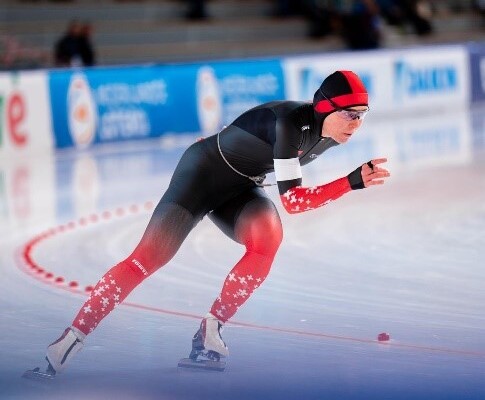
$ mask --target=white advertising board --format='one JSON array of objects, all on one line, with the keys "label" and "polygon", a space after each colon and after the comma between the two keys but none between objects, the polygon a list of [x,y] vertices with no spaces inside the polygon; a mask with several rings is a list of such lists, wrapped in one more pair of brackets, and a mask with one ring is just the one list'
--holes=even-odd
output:
[{"label": "white advertising board", "polygon": [[325,77],[336,70],[352,70],[358,74],[368,89],[371,109],[376,113],[436,110],[447,108],[451,109],[469,104],[469,81],[467,49],[463,46],[440,46],[427,48],[414,48],[398,50],[327,54],[323,55],[286,58],[283,62],[286,76],[286,98],[297,100],[311,100],[314,93]]},{"label": "white advertising board", "polygon": [[53,141],[50,106],[48,94],[47,73],[43,71],[28,71],[15,73],[0,73],[0,163],[4,163],[13,157],[19,157],[31,155],[35,153],[44,153],[52,149]]}]

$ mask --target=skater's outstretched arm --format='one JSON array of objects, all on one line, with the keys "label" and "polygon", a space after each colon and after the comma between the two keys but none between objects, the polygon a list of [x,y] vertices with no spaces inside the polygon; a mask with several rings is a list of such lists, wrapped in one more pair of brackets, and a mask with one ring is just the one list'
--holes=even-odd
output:
[{"label": "skater's outstretched arm", "polygon": [[370,186],[383,184],[385,179],[390,176],[389,171],[379,165],[387,162],[387,158],[378,158],[370,161],[359,167],[347,176],[326,184],[312,187],[301,187],[301,171],[298,159],[290,160],[275,160],[275,171],[277,178],[281,201],[286,210],[291,214],[305,212],[325,205],[352,190],[362,189]]}]

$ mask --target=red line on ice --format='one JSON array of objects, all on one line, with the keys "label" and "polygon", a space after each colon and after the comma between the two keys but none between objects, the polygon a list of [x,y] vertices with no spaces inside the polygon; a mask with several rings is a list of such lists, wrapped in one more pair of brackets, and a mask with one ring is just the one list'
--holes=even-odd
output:
[{"label": "red line on ice", "polygon": [[[43,283],[76,294],[87,296],[86,288],[93,287],[89,286],[84,289],[78,289],[78,281],[69,281],[48,271],[45,266],[40,266],[34,259],[32,255],[33,248],[43,241],[57,234],[65,233],[71,230],[98,223],[103,220],[118,218],[143,211],[150,211],[154,206],[152,202],[145,202],[142,206],[132,205],[125,208],[118,207],[115,211],[104,211],[99,215],[92,214],[87,218],[80,218],[77,223],[73,221],[48,230],[34,237],[24,245],[17,257],[17,266],[25,273]],[[230,321],[229,325],[244,327],[301,336],[348,341],[414,350],[481,357],[485,357],[485,352],[480,351],[455,349],[393,342],[380,342],[376,340],[358,338],[347,336],[305,331],[296,329],[274,327],[236,321]],[[134,308],[152,312],[199,320],[203,316],[129,302],[123,302],[122,306]]]}]

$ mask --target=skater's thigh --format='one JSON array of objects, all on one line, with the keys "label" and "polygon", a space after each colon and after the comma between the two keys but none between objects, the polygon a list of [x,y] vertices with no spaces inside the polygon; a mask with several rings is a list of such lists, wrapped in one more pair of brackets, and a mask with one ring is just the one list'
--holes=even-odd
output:
[{"label": "skater's thigh", "polygon": [[152,273],[161,266],[168,262],[175,254],[187,236],[190,232],[200,220],[202,216],[195,216],[183,207],[175,203],[170,203],[160,202],[155,209],[148,225],[139,243],[132,254],[139,261],[146,267],[150,269],[149,273]]},{"label": "skater's thigh", "polygon": [[282,236],[282,227],[280,218],[277,210],[274,204],[267,196],[263,189],[259,188],[252,188],[229,200],[209,214],[209,218],[229,237],[239,243],[246,245],[251,242],[260,242],[264,237],[268,243],[280,243]]}]

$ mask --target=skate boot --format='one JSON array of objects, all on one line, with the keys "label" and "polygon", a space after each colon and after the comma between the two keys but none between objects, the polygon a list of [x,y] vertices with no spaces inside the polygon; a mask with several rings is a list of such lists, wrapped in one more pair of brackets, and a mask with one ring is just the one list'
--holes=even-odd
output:
[{"label": "skate boot", "polygon": [[83,342],[85,335],[76,328],[71,327],[66,329],[60,338],[48,346],[46,358],[49,364],[49,367],[56,371],[53,373],[60,373],[65,369],[69,360],[82,349],[84,345]]},{"label": "skate boot", "polygon": [[62,372],[66,367],[69,360],[83,348],[83,342],[85,335],[80,331],[73,327],[71,327],[66,329],[60,338],[48,346],[47,350],[46,359],[48,363],[47,367],[45,371],[41,371],[39,367],[32,370],[27,370],[23,375],[24,378],[35,379],[53,379],[56,374]]},{"label": "skate boot", "polygon": [[201,322],[199,330],[195,334],[192,340],[192,349],[189,358],[180,360],[179,367],[202,368],[223,371],[225,367],[225,361],[220,359],[228,356],[229,351],[221,336],[223,325],[216,317],[208,313]]}]

